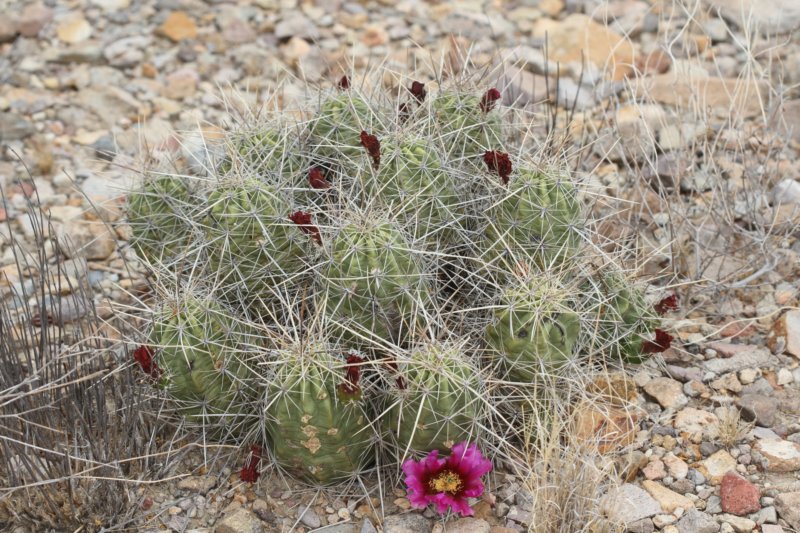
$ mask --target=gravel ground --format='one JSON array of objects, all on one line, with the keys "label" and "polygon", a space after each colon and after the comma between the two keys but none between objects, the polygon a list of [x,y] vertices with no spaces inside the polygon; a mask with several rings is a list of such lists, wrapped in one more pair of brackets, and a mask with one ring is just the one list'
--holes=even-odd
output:
[{"label": "gravel ground", "polygon": [[[800,236],[800,4],[792,0],[613,1],[565,0],[423,2],[416,0],[344,2],[337,0],[81,0],[37,2],[0,0],[0,182],[7,199],[0,207],[0,230],[0,296],[27,279],[17,271],[3,237],[9,230],[24,238],[33,234],[22,209],[34,186],[59,231],[82,250],[102,316],[112,313],[107,302],[130,302],[130,292],[142,283],[141,274],[124,268],[134,255],[125,245],[126,229],[111,230],[96,220],[117,221],[121,216],[121,194],[131,185],[145,148],[174,155],[190,155],[198,140],[215,136],[226,117],[225,98],[245,89],[244,104],[257,105],[259,91],[282,86],[286,100],[306,94],[305,83],[325,85],[341,76],[348,61],[358,70],[380,61],[400,72],[418,64],[420,78],[433,77],[425,62],[456,47],[470,47],[475,65],[506,64],[505,75],[491,80],[503,88],[506,104],[539,109],[544,101],[575,110],[573,128],[591,148],[582,178],[638,206],[636,235],[642,246],[644,272],[663,275],[664,243],[678,236],[668,234],[666,196],[629,188],[630,180],[670,182],[676,194],[709,213],[724,179],[735,211],[741,197],[755,205],[736,213],[734,226],[745,228],[750,239],[707,257],[724,225],[697,225],[698,217],[685,217],[711,236],[670,271],[724,291],[697,293],[670,324],[680,341],[662,357],[633,371],[642,415],[630,432],[634,468],[625,484],[607,498],[606,511],[634,532],[800,532],[800,313],[798,309]],[[295,530],[418,532],[446,531],[503,533],[532,527],[531,500],[515,476],[498,473],[472,519],[441,521],[432,511],[412,512],[402,490],[377,502],[301,490],[268,473],[253,485],[242,484],[230,469],[215,477],[199,474],[202,457],[187,456],[182,480],[142,489],[137,530],[237,532]],[[601,238],[630,237],[631,225],[613,221],[597,230]],[[742,411],[741,434],[726,442],[717,429],[734,427],[730,406]],[[544,82],[558,61],[562,78],[558,85]],[[758,249],[753,227],[768,227]],[[753,32],[740,18],[752,8]]]}]

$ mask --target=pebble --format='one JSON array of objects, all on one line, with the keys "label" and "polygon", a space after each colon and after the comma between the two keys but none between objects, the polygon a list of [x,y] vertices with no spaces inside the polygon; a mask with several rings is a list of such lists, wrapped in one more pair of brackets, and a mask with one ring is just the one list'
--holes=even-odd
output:
[{"label": "pebble", "polygon": [[617,488],[611,489],[603,499],[601,503],[603,510],[612,521],[625,524],[633,523],[644,519],[651,518],[662,511],[661,506],[648,492],[633,484],[627,483]]},{"label": "pebble", "polygon": [[755,448],[765,459],[765,467],[768,472],[794,472],[800,470],[800,444],[785,440],[775,439],[766,439],[757,441]]},{"label": "pebble", "polygon": [[688,402],[688,398],[683,394],[681,382],[667,378],[656,378],[649,381],[644,387],[646,393],[656,399],[661,406],[665,408],[675,408],[685,406]]},{"label": "pebble", "polygon": [[701,470],[711,485],[718,485],[729,471],[736,470],[737,462],[727,450],[720,450],[701,462]]},{"label": "pebble", "polygon": [[92,35],[92,28],[88,21],[81,15],[71,15],[60,22],[56,30],[58,38],[66,43],[73,44],[84,41]]},{"label": "pebble", "polygon": [[657,501],[664,512],[671,513],[680,508],[687,510],[694,507],[692,500],[673,491],[665,487],[654,481],[648,480],[642,481],[642,487]]},{"label": "pebble", "polygon": [[43,4],[38,2],[26,4],[17,22],[17,31],[24,37],[32,38],[37,36],[42,29],[52,20],[53,14],[51,10]]},{"label": "pebble", "polygon": [[760,491],[756,486],[734,472],[729,470],[724,476],[721,482],[720,489],[720,493],[721,505],[723,512],[733,514],[739,516],[745,516],[756,512],[761,509],[760,498]]},{"label": "pebble", "polygon": [[717,533],[721,526],[709,515],[694,508],[690,508],[685,514],[676,524],[679,533]]},{"label": "pebble", "polygon": [[176,11],[169,14],[165,20],[157,30],[158,34],[168,38],[174,42],[179,42],[184,40],[193,39],[197,36],[197,28],[194,22],[187,13],[180,11]]}]

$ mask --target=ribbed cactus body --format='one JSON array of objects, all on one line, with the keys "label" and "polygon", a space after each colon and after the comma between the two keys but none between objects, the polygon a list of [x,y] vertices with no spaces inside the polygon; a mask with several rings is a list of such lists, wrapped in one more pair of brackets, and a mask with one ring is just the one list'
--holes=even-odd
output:
[{"label": "ribbed cactus body", "polygon": [[382,155],[379,169],[375,172],[368,172],[365,181],[366,202],[379,201],[388,208],[389,212],[399,219],[410,234],[421,243],[438,248],[442,245],[452,244],[455,238],[454,233],[463,221],[461,200],[458,196],[451,175],[447,173],[436,149],[422,138],[394,139],[383,140],[381,148]]},{"label": "ribbed cactus body", "polygon": [[484,111],[481,106],[482,98],[468,92],[448,91],[437,94],[431,101],[431,111],[435,119],[435,126],[441,136],[442,145],[448,150],[450,159],[457,159],[482,155],[485,151],[502,148],[504,144],[502,134],[500,113],[496,110],[488,108]]},{"label": "ribbed cactus body", "polygon": [[148,177],[139,189],[128,196],[128,221],[132,229],[132,245],[142,256],[152,263],[169,264],[182,254],[193,236],[192,222],[191,217],[195,208],[192,196],[185,180],[179,176],[166,175]]},{"label": "ribbed cactus body", "polygon": [[658,326],[658,318],[652,308],[645,300],[643,292],[628,281],[621,274],[605,274],[600,279],[600,283],[592,289],[584,305],[588,307],[587,317],[593,322],[586,327],[596,329],[599,339],[596,343],[613,359],[621,359],[624,363],[637,364],[643,361],[642,347],[646,338],[650,337]]},{"label": "ribbed cactus body", "polygon": [[266,424],[275,458],[280,465],[294,475],[313,483],[325,484],[353,477],[364,469],[374,458],[373,446],[375,433],[370,423],[371,417],[366,410],[365,392],[360,385],[349,379],[344,360],[333,355],[326,346],[312,345],[304,347],[296,346],[279,352],[275,358],[276,364],[267,393]]},{"label": "ribbed cactus body", "polygon": [[256,294],[265,298],[297,281],[298,275],[304,271],[306,256],[309,252],[308,239],[289,218],[291,207],[288,201],[274,188],[254,180],[239,182],[235,181],[223,184],[209,194],[209,210],[204,224],[209,251],[210,264],[218,279],[217,284],[225,296],[238,297]]},{"label": "ribbed cactus body", "polygon": [[265,182],[276,186],[297,185],[302,185],[307,165],[303,156],[297,132],[287,128],[280,129],[263,129],[258,131],[235,135],[231,142],[230,148],[233,153],[223,161],[220,167],[222,174],[230,171],[234,166],[234,159],[242,174],[255,175]]},{"label": "ribbed cactus body", "polygon": [[427,284],[418,256],[411,250],[404,234],[390,222],[350,224],[341,229],[332,242],[329,260],[325,267],[321,281],[327,310],[345,340],[360,345],[363,337],[380,342],[401,342],[416,326],[430,297]]},{"label": "ribbed cactus body", "polygon": [[241,432],[242,428],[238,427],[246,421],[248,416],[247,408],[254,398],[253,370],[248,366],[247,356],[243,349],[247,344],[248,337],[232,315],[212,299],[187,297],[167,305],[156,315],[150,337],[152,345],[157,348],[156,363],[161,372],[160,384],[177,403],[178,411],[186,417],[189,422],[220,432]]},{"label": "ribbed cactus body", "polygon": [[580,320],[573,303],[564,289],[552,284],[547,280],[529,280],[521,285],[505,291],[494,313],[493,322],[487,327],[486,334],[488,343],[497,353],[510,378],[519,382],[533,382],[541,372],[556,371],[565,365],[571,357],[580,333]]},{"label": "ribbed cactus body", "polygon": [[408,360],[397,364],[397,368],[388,375],[388,382],[392,384],[388,397],[391,407],[388,415],[383,422],[384,431],[397,448],[398,455],[402,456],[409,452],[426,452],[436,449],[443,451],[462,441],[475,439],[480,420],[483,388],[479,369],[466,355],[459,346],[435,343],[418,347],[412,351]]},{"label": "ribbed cactus body", "polygon": [[498,191],[496,199],[485,213],[486,221],[484,240],[485,252],[481,253],[481,259],[494,269],[498,269],[502,273],[529,269],[533,265],[538,265],[545,270],[557,264],[574,259],[582,241],[580,233],[582,222],[580,204],[573,186],[565,177],[542,173],[523,166],[511,179],[507,187]]},{"label": "ribbed cactus body", "polygon": [[359,94],[350,90],[345,90],[331,96],[321,104],[319,111],[313,120],[310,129],[312,146],[316,153],[334,163],[341,163],[345,160],[359,160],[364,153],[360,135],[363,130],[370,131],[376,126],[377,118],[370,106]]}]

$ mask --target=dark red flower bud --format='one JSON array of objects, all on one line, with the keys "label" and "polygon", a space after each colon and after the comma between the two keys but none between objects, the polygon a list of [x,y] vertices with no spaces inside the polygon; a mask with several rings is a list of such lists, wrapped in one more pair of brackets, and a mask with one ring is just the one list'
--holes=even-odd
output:
[{"label": "dark red flower bud", "polygon": [[244,465],[240,472],[239,476],[241,481],[247,483],[254,483],[258,480],[260,473],[258,469],[262,454],[262,450],[260,446],[256,445],[253,445],[249,454],[245,461]]},{"label": "dark red flower bud", "polygon": [[485,152],[483,159],[487,167],[490,172],[497,172],[503,184],[507,184],[512,170],[512,164],[509,155],[503,152],[493,150]]},{"label": "dark red flower bud", "polygon": [[663,330],[657,328],[655,331],[655,341],[645,341],[642,345],[642,353],[649,354],[662,352],[668,349],[673,341],[673,337]]},{"label": "dark red flower bud", "polygon": [[346,90],[350,88],[350,81],[348,76],[347,75],[343,75],[339,81],[338,84],[338,88],[341,90]]},{"label": "dark red flower bud", "polygon": [[360,366],[364,361],[364,359],[355,355],[351,355],[346,358],[346,372],[345,377],[346,381],[342,383],[338,386],[341,394],[352,396],[358,395],[360,392],[359,382],[360,378]]},{"label": "dark red flower bud", "polygon": [[676,294],[666,297],[659,302],[654,306],[654,310],[660,315],[664,315],[667,311],[674,311],[678,309],[678,298]]},{"label": "dark red flower bud", "polygon": [[294,223],[299,226],[299,229],[305,234],[310,236],[318,244],[322,244],[321,234],[318,227],[315,226],[312,222],[311,214],[302,211],[298,211],[289,215],[289,219]]},{"label": "dark red flower bud", "polygon": [[496,102],[498,100],[501,98],[501,93],[495,88],[491,88],[485,93],[481,99],[480,104],[481,111],[484,113],[487,113],[493,109]]},{"label": "dark red flower bud", "polygon": [[409,90],[419,103],[423,102],[427,94],[426,90],[423,83],[417,81],[413,81]]},{"label": "dark red flower bud", "polygon": [[325,179],[325,176],[321,169],[314,167],[309,170],[308,177],[308,181],[312,188],[317,189],[328,189],[332,187],[332,184]]},{"label": "dark red flower bud", "polygon": [[142,345],[135,350],[133,354],[134,359],[140,366],[144,372],[152,378],[157,380],[161,376],[161,371],[160,369],[153,359],[154,351],[152,347],[146,345]]},{"label": "dark red flower bud", "polygon": [[380,150],[381,146],[380,142],[376,136],[368,134],[367,132],[362,130],[360,136],[361,144],[366,150],[368,154],[372,159],[374,168],[377,170],[380,164],[381,156]]}]

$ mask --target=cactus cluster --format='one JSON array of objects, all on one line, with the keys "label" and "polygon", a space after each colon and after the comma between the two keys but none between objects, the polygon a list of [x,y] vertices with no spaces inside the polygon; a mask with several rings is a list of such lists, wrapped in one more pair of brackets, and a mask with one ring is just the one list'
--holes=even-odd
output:
[{"label": "cactus cluster", "polygon": [[578,184],[562,168],[512,152],[499,91],[440,90],[431,94],[417,81],[396,99],[370,96],[343,78],[305,124],[291,124],[279,118],[232,136],[214,176],[199,179],[190,190],[179,177],[150,179],[130,195],[129,212],[135,248],[148,259],[161,293],[181,295],[154,314],[149,339],[154,356],[146,370],[155,377],[188,420],[208,426],[236,427],[239,440],[262,436],[278,464],[291,474],[314,483],[331,483],[414,454],[485,438],[492,417],[517,406],[491,406],[490,386],[536,387],[540,376],[569,372],[581,360],[638,362],[658,323],[639,290],[608,263],[599,275],[589,275],[599,258],[592,251]]}]

